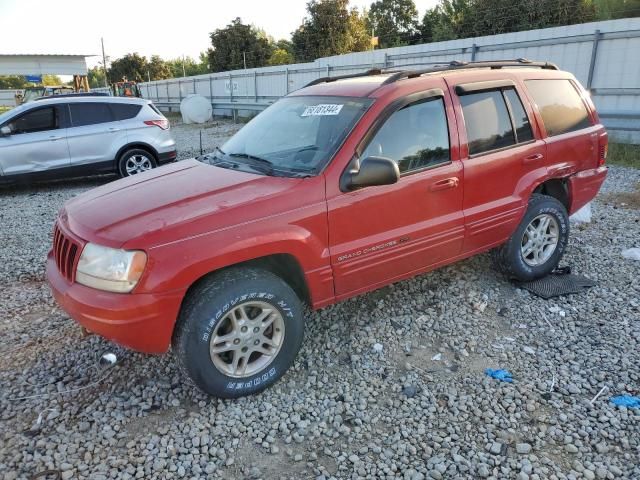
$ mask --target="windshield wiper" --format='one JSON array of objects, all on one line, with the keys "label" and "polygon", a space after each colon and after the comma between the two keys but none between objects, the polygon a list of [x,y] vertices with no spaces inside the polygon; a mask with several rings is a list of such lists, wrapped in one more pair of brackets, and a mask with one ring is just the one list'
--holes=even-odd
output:
[{"label": "windshield wiper", "polygon": [[218,152],[223,155],[225,155],[225,154],[217,145],[214,150],[214,152],[201,155],[195,158],[200,161],[216,160],[225,160],[221,156],[216,154],[216,152]]},{"label": "windshield wiper", "polygon": [[274,170],[274,164],[269,160],[264,158],[249,154],[245,153],[228,153],[227,156],[233,158],[241,158],[245,159],[250,160],[252,164],[257,164],[261,166],[267,168],[262,168],[269,174],[273,174]]}]

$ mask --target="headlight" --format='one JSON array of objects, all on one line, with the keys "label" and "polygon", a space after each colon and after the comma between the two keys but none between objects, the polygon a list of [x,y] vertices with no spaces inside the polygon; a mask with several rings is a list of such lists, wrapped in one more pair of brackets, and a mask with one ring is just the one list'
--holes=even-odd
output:
[{"label": "headlight", "polygon": [[148,258],[144,251],[129,251],[111,248],[89,243],[84,248],[78,263],[76,274],[76,281],[83,285],[101,290],[124,293],[130,292],[135,287],[143,272]]}]

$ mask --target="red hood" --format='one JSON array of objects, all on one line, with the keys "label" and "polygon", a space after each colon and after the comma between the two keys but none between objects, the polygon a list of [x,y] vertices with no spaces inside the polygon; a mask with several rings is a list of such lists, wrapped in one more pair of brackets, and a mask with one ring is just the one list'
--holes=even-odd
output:
[{"label": "red hood", "polygon": [[[210,166],[195,160],[186,160],[142,174],[112,182],[84,193],[67,202],[61,215],[73,233],[86,240],[114,247],[119,247],[143,239],[146,247],[234,225],[265,216],[265,208],[256,208],[257,204],[281,196],[304,180],[291,178],[265,176]],[[239,208],[251,204],[251,208]]]}]

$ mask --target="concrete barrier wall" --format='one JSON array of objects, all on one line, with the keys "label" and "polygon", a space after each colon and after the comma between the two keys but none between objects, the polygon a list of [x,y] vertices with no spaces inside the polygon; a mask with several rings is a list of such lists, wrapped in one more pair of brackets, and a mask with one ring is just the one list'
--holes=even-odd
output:
[{"label": "concrete barrier wall", "polygon": [[12,107],[16,105],[15,100],[15,96],[16,90],[14,90],[0,89],[0,106],[10,106]]}]

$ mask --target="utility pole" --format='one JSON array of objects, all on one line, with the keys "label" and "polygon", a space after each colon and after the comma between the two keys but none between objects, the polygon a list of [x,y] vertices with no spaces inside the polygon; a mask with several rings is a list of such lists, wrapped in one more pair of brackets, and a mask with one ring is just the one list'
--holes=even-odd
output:
[{"label": "utility pole", "polygon": [[104,83],[106,88],[108,88],[107,68],[105,51],[104,46],[104,41],[102,37],[101,36],[102,53],[103,59],[104,79]]},{"label": "utility pole", "polygon": [[148,82],[151,82],[150,76],[150,72],[149,70],[147,71],[148,77]]},{"label": "utility pole", "polygon": [[185,55],[183,54],[182,58],[183,62],[182,63],[183,73],[183,77],[186,77],[185,62]]},{"label": "utility pole", "polygon": [[244,67],[245,71],[247,69],[246,58],[246,52],[243,51],[243,59]]}]

